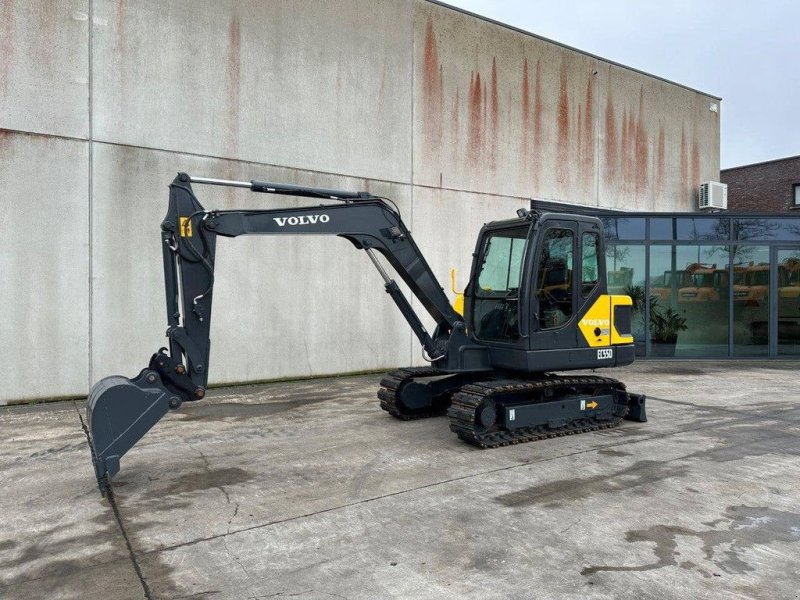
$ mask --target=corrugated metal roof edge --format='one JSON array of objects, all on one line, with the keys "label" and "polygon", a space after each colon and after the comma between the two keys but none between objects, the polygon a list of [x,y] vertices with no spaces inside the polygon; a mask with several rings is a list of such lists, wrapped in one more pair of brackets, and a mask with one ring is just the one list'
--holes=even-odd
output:
[{"label": "corrugated metal roof edge", "polygon": [[490,18],[446,3],[440,0],[425,0],[425,1],[484,21],[561,47],[627,70],[661,81],[716,100],[721,101],[721,97],[691,87],[617,62],[568,45],[533,33],[529,31]]}]

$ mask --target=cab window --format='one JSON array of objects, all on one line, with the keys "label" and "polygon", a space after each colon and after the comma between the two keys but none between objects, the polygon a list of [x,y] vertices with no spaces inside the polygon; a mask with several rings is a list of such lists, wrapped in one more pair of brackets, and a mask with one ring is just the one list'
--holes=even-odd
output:
[{"label": "cab window", "polygon": [[596,233],[583,233],[582,238],[582,283],[581,288],[583,297],[587,297],[597,285],[599,264],[598,260],[599,242],[599,235]]},{"label": "cab window", "polygon": [[473,323],[475,334],[479,339],[511,342],[519,339],[518,312],[518,300],[529,227],[525,226],[491,232],[486,237],[481,254],[481,264],[474,293],[473,312]]},{"label": "cab window", "polygon": [[543,240],[539,259],[536,295],[538,302],[538,313],[540,329],[550,329],[560,327],[566,323],[572,317],[572,286],[574,247],[574,233],[571,229],[551,228],[546,232]]}]

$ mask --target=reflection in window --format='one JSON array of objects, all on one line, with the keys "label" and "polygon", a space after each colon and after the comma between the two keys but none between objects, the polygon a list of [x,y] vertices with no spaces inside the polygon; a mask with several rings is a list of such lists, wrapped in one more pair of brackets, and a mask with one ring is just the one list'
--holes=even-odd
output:
[{"label": "reflection in window", "polygon": [[582,295],[585,297],[590,294],[597,284],[598,278],[598,263],[599,235],[595,233],[584,233],[582,236]]},{"label": "reflection in window", "polygon": [[572,314],[572,292],[573,252],[573,231],[566,229],[551,228],[545,235],[542,245],[537,282],[536,296],[538,300],[539,322],[541,328],[546,329],[560,327],[568,321]]},{"label": "reflection in window", "polygon": [[629,295],[633,301],[632,311],[632,331],[637,356],[644,356],[645,350],[645,246],[639,245],[609,244],[606,248],[607,280],[607,290],[609,294]]},{"label": "reflection in window", "polygon": [[699,218],[676,218],[676,230],[677,240],[684,240],[688,241],[697,240],[728,240],[730,236],[730,219],[724,218],[697,217]]},{"label": "reflection in window", "polygon": [[481,266],[473,304],[473,320],[476,336],[481,339],[511,342],[519,338],[518,319],[518,306],[519,288],[529,226],[491,232],[484,243]]},{"label": "reflection in window", "polygon": [[652,354],[656,356],[726,356],[728,344],[728,324],[730,283],[727,247],[691,245],[673,246],[651,246],[650,251],[650,336]]},{"label": "reflection in window", "polygon": [[770,280],[769,247],[738,245],[733,268],[733,356],[767,356],[769,348],[769,288]]},{"label": "reflection in window", "polygon": [[782,241],[795,241],[800,240],[800,219],[792,218],[743,218],[733,220],[734,238],[738,240],[765,241],[775,240]]},{"label": "reflection in window", "polygon": [[665,241],[673,240],[676,238],[675,223],[675,219],[671,218],[650,218],[650,240]]},{"label": "reflection in window", "polygon": [[607,240],[645,240],[645,218],[608,217],[604,217],[600,219],[602,220]]},{"label": "reflection in window", "polygon": [[778,304],[778,354],[800,356],[800,249],[784,250],[780,248],[777,252]]},{"label": "reflection in window", "polygon": [[486,246],[483,263],[479,277],[479,296],[483,292],[506,292],[511,289],[518,288],[521,275],[521,267],[526,239],[510,237],[505,232],[501,234],[494,234],[490,236]]}]

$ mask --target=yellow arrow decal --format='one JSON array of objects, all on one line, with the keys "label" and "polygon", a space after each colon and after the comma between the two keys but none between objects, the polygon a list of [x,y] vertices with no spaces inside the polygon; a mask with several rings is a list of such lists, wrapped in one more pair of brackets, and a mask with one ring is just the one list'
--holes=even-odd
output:
[{"label": "yellow arrow decal", "polygon": [[593,409],[597,407],[598,405],[598,403],[597,402],[593,400],[593,401],[587,403],[586,406],[589,409]]}]

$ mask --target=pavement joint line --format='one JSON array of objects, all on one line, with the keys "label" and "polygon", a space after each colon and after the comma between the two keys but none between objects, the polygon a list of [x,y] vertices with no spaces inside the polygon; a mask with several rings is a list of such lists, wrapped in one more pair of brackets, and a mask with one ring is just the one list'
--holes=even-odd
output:
[{"label": "pavement joint line", "polygon": [[[146,600],[154,600],[150,589],[145,579],[129,537],[125,528],[120,511],[115,499],[113,488],[109,477],[108,479],[106,495],[114,517],[123,538],[128,551],[129,557],[136,575],[142,587]],[[80,421],[81,426],[86,436],[87,442],[94,455],[92,444],[88,428],[78,407],[76,401],[73,401],[73,405]]]},{"label": "pavement joint line", "polygon": [[[675,431],[660,433],[629,440],[622,440],[618,442],[550,457],[509,465],[423,485],[356,501],[322,509],[317,511],[288,517],[235,530],[204,537],[142,552],[143,556],[177,549],[263,528],[274,526],[340,510],[438,486],[519,468],[598,451],[604,449],[620,446],[627,446],[653,440],[661,439],[685,433],[710,429],[725,425],[725,423],[713,423]],[[691,455],[686,455],[665,461],[670,462],[676,460],[683,459]]]}]

